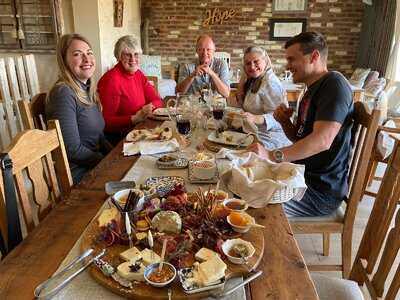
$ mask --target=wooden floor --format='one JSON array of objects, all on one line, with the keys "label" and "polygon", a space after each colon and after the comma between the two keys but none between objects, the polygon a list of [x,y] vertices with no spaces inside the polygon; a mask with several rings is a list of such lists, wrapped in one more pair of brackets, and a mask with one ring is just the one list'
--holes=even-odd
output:
[{"label": "wooden floor", "polygon": [[[330,255],[326,257],[322,255],[322,237],[317,235],[294,235],[298,243],[301,251],[307,263],[313,264],[322,263],[340,263],[341,259],[341,251],[340,238],[339,234],[333,234],[331,236]],[[354,260],[360,242],[374,202],[374,198],[365,195],[359,206],[356,217],[353,238],[353,246],[352,255]],[[321,272],[321,274],[334,277],[341,278],[341,272]],[[374,181],[370,191],[377,191],[379,187],[379,183]],[[383,175],[384,168],[380,165],[377,172],[378,175]],[[400,253],[396,259],[398,264],[400,264]],[[367,292],[363,291],[367,299],[370,299]],[[392,271],[391,278],[394,276],[394,271]],[[398,299],[400,300],[400,295],[398,295]]]}]

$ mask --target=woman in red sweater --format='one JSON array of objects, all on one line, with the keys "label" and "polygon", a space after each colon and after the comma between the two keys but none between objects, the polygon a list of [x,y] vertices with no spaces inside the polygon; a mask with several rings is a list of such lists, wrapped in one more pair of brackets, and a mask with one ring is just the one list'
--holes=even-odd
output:
[{"label": "woman in red sweater", "polygon": [[98,84],[98,92],[103,108],[103,114],[105,121],[105,133],[110,142],[115,144],[125,136],[136,124],[145,120],[152,112],[156,108],[161,107],[161,99],[153,87],[139,68],[139,54],[141,51],[138,41],[132,36],[128,35],[120,38],[115,45],[114,50],[114,55],[118,61],[117,65],[103,75]]}]

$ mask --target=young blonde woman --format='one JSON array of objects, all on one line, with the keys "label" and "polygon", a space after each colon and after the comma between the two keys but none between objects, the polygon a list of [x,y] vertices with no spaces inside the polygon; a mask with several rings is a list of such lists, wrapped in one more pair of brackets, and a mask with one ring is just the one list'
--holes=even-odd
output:
[{"label": "young blonde woman", "polygon": [[49,94],[46,104],[46,115],[47,119],[57,119],[59,120],[74,183],[78,183],[87,172],[92,168],[111,150],[111,146],[104,137],[103,131],[105,126],[98,99],[95,93],[96,89],[94,84],[91,79],[95,70],[96,64],[94,55],[88,40],[79,34],[68,34],[62,36],[57,45],[57,60],[59,68],[59,79],[52,88]]},{"label": "young blonde woman", "polygon": [[291,143],[285,135],[281,126],[273,117],[274,110],[281,104],[288,105],[286,98],[286,94],[279,80],[272,70],[272,65],[269,57],[263,48],[252,46],[246,49],[244,53],[243,64],[244,74],[241,79],[238,87],[237,98],[238,102],[244,110],[248,121],[257,125],[258,131],[258,135],[265,147],[270,150],[288,145]]}]

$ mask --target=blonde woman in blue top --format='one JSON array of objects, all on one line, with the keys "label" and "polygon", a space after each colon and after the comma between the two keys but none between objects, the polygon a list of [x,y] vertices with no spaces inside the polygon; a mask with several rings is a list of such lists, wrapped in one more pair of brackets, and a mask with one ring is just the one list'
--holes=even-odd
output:
[{"label": "blonde woman in blue top", "polygon": [[271,150],[277,148],[289,145],[291,143],[285,135],[281,126],[273,117],[274,110],[281,104],[288,105],[286,98],[286,93],[279,80],[273,71],[270,59],[263,48],[252,46],[246,49],[244,53],[243,63],[244,75],[241,79],[238,87],[237,98],[238,102],[242,107],[245,112],[246,117],[248,121],[255,124],[258,129],[258,135],[263,144],[266,148]]}]

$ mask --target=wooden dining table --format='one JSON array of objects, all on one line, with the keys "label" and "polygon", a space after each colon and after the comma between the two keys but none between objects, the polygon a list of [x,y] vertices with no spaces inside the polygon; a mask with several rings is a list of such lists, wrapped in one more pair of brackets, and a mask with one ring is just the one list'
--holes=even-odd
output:
[{"label": "wooden dining table", "polygon": [[[137,162],[138,156],[125,157],[122,153],[122,141],[89,173],[85,176],[81,183],[73,187],[71,193],[55,206],[48,216],[10,253],[0,263],[0,299],[33,299],[35,288],[54,273],[103,204],[107,197],[104,188],[106,182],[111,181],[121,180],[129,169]],[[265,246],[264,255],[258,269],[263,271],[263,275],[250,283],[246,290],[247,298],[252,300],[273,299],[319,299],[304,260],[287,219],[280,204],[276,204],[252,211],[257,223],[265,225],[264,236]],[[157,126],[159,122],[148,120],[141,126],[149,128]]]}]

